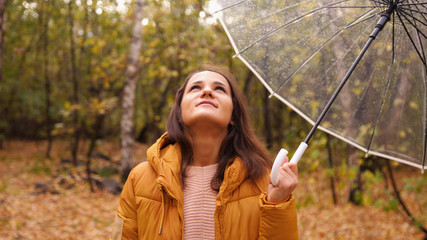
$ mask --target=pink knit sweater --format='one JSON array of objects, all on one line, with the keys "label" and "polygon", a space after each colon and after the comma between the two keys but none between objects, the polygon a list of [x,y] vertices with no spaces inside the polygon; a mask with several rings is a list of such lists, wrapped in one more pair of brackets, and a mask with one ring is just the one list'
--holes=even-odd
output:
[{"label": "pink knit sweater", "polygon": [[195,239],[202,240],[200,239],[206,240],[215,239],[214,220],[215,203],[217,194],[217,192],[211,189],[211,181],[217,169],[218,164],[201,167],[197,166],[190,166],[185,183],[185,187],[183,191],[184,199],[184,239],[187,240]]}]

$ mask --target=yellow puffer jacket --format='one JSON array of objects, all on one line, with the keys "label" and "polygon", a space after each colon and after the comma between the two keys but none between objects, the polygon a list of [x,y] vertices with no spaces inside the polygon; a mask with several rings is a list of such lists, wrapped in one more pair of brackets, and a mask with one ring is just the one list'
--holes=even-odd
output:
[{"label": "yellow puffer jacket", "polygon": [[[181,150],[178,144],[168,144],[166,133],[147,151],[148,161],[140,164],[132,170],[124,187],[119,201],[116,219],[113,228],[113,240],[120,239],[182,239],[184,228],[183,195],[180,183]],[[298,239],[297,220],[295,201],[293,196],[286,202],[275,205],[266,204],[264,199],[269,180],[268,174],[254,185],[249,180],[245,180],[246,173],[241,159],[237,158],[226,169],[223,182],[216,199],[216,209],[214,214],[215,226],[215,239],[234,240],[239,239],[243,240],[260,239]]]}]

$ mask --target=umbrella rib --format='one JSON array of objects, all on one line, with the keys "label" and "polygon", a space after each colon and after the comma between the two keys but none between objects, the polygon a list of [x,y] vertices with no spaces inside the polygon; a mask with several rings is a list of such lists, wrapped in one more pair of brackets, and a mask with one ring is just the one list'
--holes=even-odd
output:
[{"label": "umbrella rib", "polygon": [[[415,20],[413,24],[414,27],[417,31],[418,37],[418,41],[420,45],[422,52],[421,52],[425,60],[426,58],[425,51],[423,50],[425,50],[423,46],[423,41],[421,40],[419,35],[421,34],[425,38],[427,39],[426,35],[420,30],[418,28],[416,25],[417,25],[417,23]],[[427,26],[427,25],[416,18],[415,17],[413,18],[419,21],[423,24]],[[426,17],[423,15],[421,16],[427,21]],[[409,14],[405,12],[407,11],[402,11],[403,13],[407,14]],[[425,65],[424,67],[427,69],[427,68]],[[418,6],[415,7],[418,9]]]},{"label": "umbrella rib", "polygon": [[386,88],[383,94],[380,106],[379,107],[377,115],[377,118],[373,127],[368,146],[367,145],[367,150],[366,155],[368,155],[372,145],[374,136],[378,125],[379,124],[380,116],[384,107],[385,103],[386,96],[391,84],[391,80],[392,72],[395,61],[395,27],[394,29],[395,23],[395,19],[393,14],[392,33],[392,55],[391,64],[388,71]]},{"label": "umbrella rib", "polygon": [[320,7],[317,8],[307,12],[289,21],[275,29],[276,30],[271,31],[268,33],[247,46],[233,56],[234,57],[240,55],[247,50],[259,42],[266,39],[274,34],[283,28],[299,20],[316,12],[321,10],[341,3],[351,1],[349,0],[345,0],[337,2],[331,4]]},{"label": "umbrella rib", "polygon": [[380,13],[375,13],[363,19],[362,18],[374,10],[370,10],[369,12],[365,13],[346,26],[342,28],[336,32],[329,38],[325,41],[314,51],[312,55],[311,55],[301,64],[300,65],[280,86],[271,93],[270,97],[271,97],[279,91],[302,67],[306,65],[306,63],[310,61],[319,51],[341,32],[349,28],[367,20],[379,14]]},{"label": "umbrella rib", "polygon": [[[402,15],[416,30],[418,34],[418,38],[420,33],[424,38],[426,38],[427,40],[427,36],[424,33],[420,31],[416,25],[416,22],[412,23],[405,15]],[[418,49],[415,44],[414,41],[413,42],[411,38],[411,41],[413,45],[416,49],[419,56],[422,60],[425,65],[426,63],[426,59],[425,55],[423,51],[420,53],[419,54]],[[423,50],[422,42],[419,38],[419,42],[421,46],[421,50]],[[409,33],[405,27],[405,30],[407,33],[409,37],[410,37]],[[399,12],[407,14],[409,14],[404,11],[399,11]],[[422,52],[422,57],[421,55]],[[402,23],[403,25],[403,22]]]},{"label": "umbrella rib", "polygon": [[[426,113],[426,101],[424,101],[424,140],[423,138],[424,144],[422,166],[421,165],[422,173],[424,170],[424,166],[426,158],[427,135],[427,126]],[[424,69],[422,70],[426,71],[427,68],[426,65],[424,50],[422,53],[424,57],[424,58],[421,56],[415,44],[406,27],[406,26],[402,20],[399,13],[401,11],[397,11],[397,15],[405,30],[414,48],[416,49],[417,53],[423,62],[424,64]],[[417,34],[421,47],[423,50],[422,42],[419,36],[419,34]],[[425,87],[426,81],[424,81],[425,95],[426,93],[426,85]],[[420,33],[420,31],[416,28],[417,29],[417,33]],[[426,97],[424,94],[424,98],[426,99]]]},{"label": "umbrella rib", "polygon": [[389,2],[382,0],[381,1],[375,0],[371,0],[372,2],[377,3],[381,5],[389,5]]},{"label": "umbrella rib", "polygon": [[425,65],[426,65],[426,61],[421,55],[418,49],[409,32],[406,26],[406,25],[402,19],[400,15],[400,11],[396,11],[397,15],[399,19],[402,24],[402,25],[410,40],[418,55],[424,64]]},{"label": "umbrella rib", "polygon": [[[422,74],[425,80],[424,83],[424,121],[423,125],[424,129],[424,140],[423,138],[424,144],[423,152],[422,169],[422,174],[424,171],[425,164],[427,152],[427,79],[426,77],[427,67],[424,63],[424,68],[421,69],[423,70]],[[424,57],[424,59],[426,58],[424,49],[423,44],[418,34],[418,40],[421,46],[421,49],[423,49],[423,51],[422,53]],[[423,15],[422,15],[425,20],[427,20],[425,16]],[[414,6],[418,9],[419,10],[418,6]],[[416,0],[416,2],[420,2],[417,0]],[[426,8],[423,4],[422,6]]]},{"label": "umbrella rib", "polygon": [[399,3],[398,6],[408,6],[419,5],[423,5],[427,3],[419,3],[417,0],[417,3],[407,3],[405,4]]},{"label": "umbrella rib", "polygon": [[406,4],[400,4],[397,6],[417,6],[422,5],[420,6],[426,7],[423,5],[426,5],[426,3],[410,3]]},{"label": "umbrella rib", "polygon": [[422,22],[418,19],[412,16],[408,13],[405,11],[400,11],[400,12],[405,14],[403,15],[402,15],[417,31],[419,33],[425,38],[427,39],[427,35],[426,35],[421,31],[418,28],[412,21],[405,16],[406,15],[413,18],[415,23],[415,21],[417,21],[421,23],[426,26],[427,26],[427,24]]},{"label": "umbrella rib", "polygon": [[363,5],[357,6],[358,5],[354,6],[338,6],[328,7],[331,8],[338,8],[342,9],[351,8],[377,8],[377,6],[367,5]]},{"label": "umbrella rib", "polygon": [[[344,55],[342,56],[344,57],[338,58],[336,59],[333,64],[331,64],[329,68],[325,71],[324,75],[323,75],[319,78],[324,78],[324,77],[329,70],[334,66],[335,66],[337,62],[341,61],[351,50],[354,50],[354,48],[348,48]],[[373,16],[381,14],[383,12],[379,12],[374,15]],[[362,36],[362,34],[360,34],[357,40],[359,40]]]},{"label": "umbrella rib", "polygon": [[[427,22],[427,18],[426,17],[424,14],[421,14],[422,18]],[[414,7],[418,10],[420,10],[419,7],[420,6],[416,6]]]},{"label": "umbrella rib", "polygon": [[[421,16],[423,17],[426,22],[427,20],[426,16],[423,15],[423,14]],[[415,6],[417,10],[420,10],[418,5]],[[426,8],[427,10],[427,7],[425,7]],[[418,2],[418,1],[417,0],[417,2]]]},{"label": "umbrella rib", "polygon": [[308,1],[300,2],[299,3],[289,6],[287,6],[281,9],[277,10],[277,11],[267,15],[266,16],[261,18],[254,21],[252,22],[256,22],[270,17],[271,16],[275,15],[284,11],[290,8],[292,8],[300,5],[304,3],[310,2],[313,0],[306,0]]},{"label": "umbrella rib", "polygon": [[235,3],[231,5],[218,10],[212,13],[212,15],[225,10],[236,6],[241,4],[247,1],[248,0],[242,0],[242,1]]},{"label": "umbrella rib", "polygon": [[414,0],[417,2],[417,6],[421,5],[423,7],[427,9],[427,3],[420,3],[419,0]]},{"label": "umbrella rib", "polygon": [[426,76],[427,68],[425,65],[424,68],[424,72],[423,73],[425,81],[424,82],[424,146],[423,155],[422,170],[422,174],[424,171],[427,152],[427,85],[427,80]]},{"label": "umbrella rib", "polygon": [[398,7],[398,9],[400,9],[407,10],[419,13],[423,15],[427,15],[427,12],[423,12],[423,11],[416,10],[412,8]]}]

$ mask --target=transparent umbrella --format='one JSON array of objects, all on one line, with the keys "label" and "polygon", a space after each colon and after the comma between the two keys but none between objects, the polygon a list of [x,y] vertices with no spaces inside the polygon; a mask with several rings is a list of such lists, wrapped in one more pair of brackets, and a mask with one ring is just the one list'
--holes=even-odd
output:
[{"label": "transparent umbrella", "polygon": [[427,16],[427,0],[263,0],[216,0],[210,3],[211,12],[219,19],[232,43],[238,57],[252,70],[270,92],[312,124],[313,128],[298,149],[291,160],[297,162],[304,151],[314,131],[319,128],[370,154],[398,161],[425,170],[427,131],[427,80],[426,76]]}]

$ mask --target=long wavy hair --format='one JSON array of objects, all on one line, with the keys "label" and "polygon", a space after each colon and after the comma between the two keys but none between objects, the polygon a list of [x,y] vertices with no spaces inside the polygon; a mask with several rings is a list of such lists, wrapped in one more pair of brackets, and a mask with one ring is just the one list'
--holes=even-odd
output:
[{"label": "long wavy hair", "polygon": [[182,115],[181,104],[186,86],[188,82],[194,74],[204,71],[209,71],[217,73],[223,76],[228,82],[230,86],[233,106],[232,117],[233,124],[228,124],[228,132],[221,145],[218,157],[218,168],[211,182],[212,189],[219,191],[220,186],[224,178],[224,173],[227,165],[237,157],[241,158],[247,171],[246,179],[256,181],[265,174],[267,170],[272,164],[267,151],[263,145],[256,137],[250,125],[246,104],[246,100],[243,94],[239,91],[235,77],[227,68],[221,66],[211,65],[203,65],[188,76],[183,84],[177,91],[174,105],[169,115],[166,127],[168,133],[168,137],[171,142],[175,142],[180,145],[182,154],[181,172],[180,173],[182,186],[185,187],[185,180],[187,172],[193,161],[193,152],[191,144],[185,133],[187,127],[183,124]]}]

